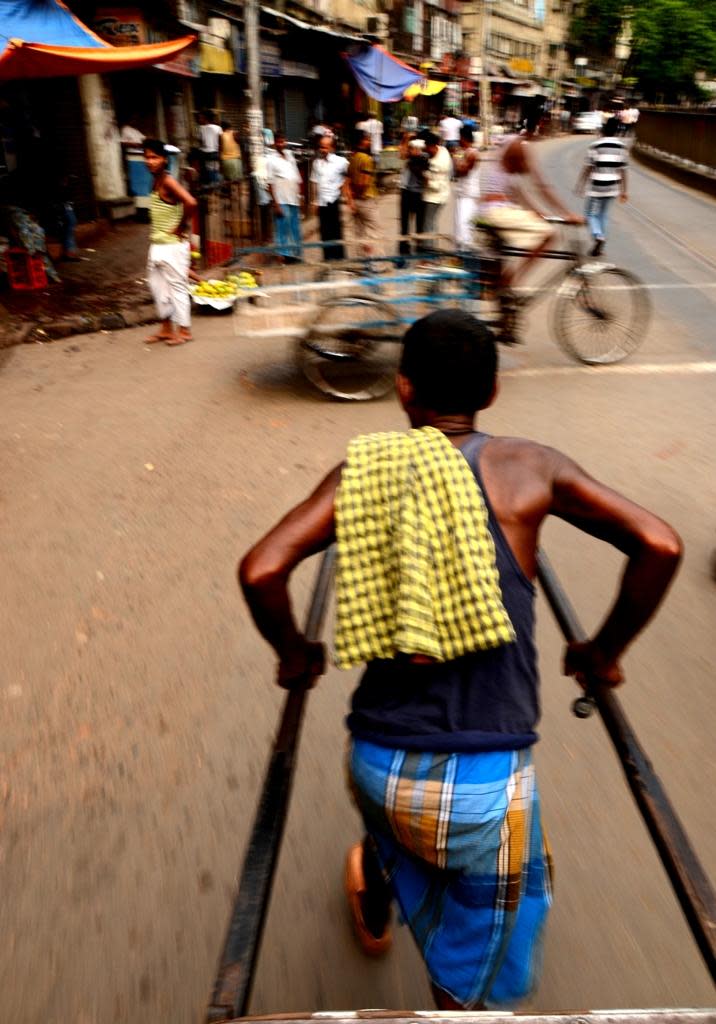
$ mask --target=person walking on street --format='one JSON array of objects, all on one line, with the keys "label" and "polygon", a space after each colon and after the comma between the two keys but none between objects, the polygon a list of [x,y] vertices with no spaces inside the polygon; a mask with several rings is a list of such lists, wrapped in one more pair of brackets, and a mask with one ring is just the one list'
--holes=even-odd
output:
[{"label": "person walking on street", "polygon": [[345,255],[344,247],[340,242],[343,238],[340,211],[340,199],[344,191],[346,175],[348,170],[348,161],[334,152],[333,135],[324,134],[319,139],[317,156],[312,165],[310,180],[313,194],[312,199],[312,210],[318,213],[321,242],[336,242],[340,244],[324,245],[324,260],[342,260]]},{"label": "person walking on street", "polygon": [[150,212],[150,244],[148,258],[148,281],[161,323],[159,330],[146,343],[164,342],[170,346],[183,344],[191,340],[191,302],[188,287],[188,279],[190,264],[190,243],[186,235],[197,203],[187,190],[167,173],[167,160],[164,143],[155,139],[145,139],[143,143],[146,164],[153,176]]},{"label": "person walking on street", "polygon": [[400,233],[402,237],[399,244],[400,255],[409,255],[412,251],[411,242],[407,236],[413,233],[420,235],[424,229],[424,210],[423,191],[428,164],[428,157],[426,153],[423,140],[418,140],[412,132],[405,132],[400,145],[400,155],[403,161],[400,179]]},{"label": "person walking on street", "polygon": [[199,147],[202,153],[203,167],[203,184],[214,184],[220,180],[220,141],[222,133],[222,128],[216,121],[213,111],[205,110],[198,114],[199,130]]},{"label": "person walking on street", "polygon": [[[428,163],[423,190],[424,212],[424,221],[423,230],[426,235],[438,234],[438,224],[441,211],[449,199],[452,170],[452,161],[449,153],[436,134],[429,132],[425,140],[425,147],[428,158]],[[418,246],[424,250],[436,247],[436,240],[432,239]]]},{"label": "person walking on street", "polygon": [[302,257],[302,239],[300,217],[301,196],[300,191],[302,179],[293,153],[286,149],[286,137],[281,131],[275,134],[274,148],[268,152],[266,163],[267,177],[267,189],[271,198],[273,213],[275,246],[280,256],[287,262],[299,262]]},{"label": "person walking on street", "polygon": [[450,112],[446,112],[440,121],[438,127],[439,134],[443,144],[448,151],[452,151],[458,148],[460,135],[460,131],[463,126],[462,120],[456,116],[454,111]]},{"label": "person walking on street", "polygon": [[376,253],[375,244],[380,234],[378,214],[376,179],[376,164],[371,152],[371,139],[367,133],[360,133],[358,137],[355,150],[350,158],[345,190],[347,202],[353,217],[355,235],[361,241],[362,255],[368,258]]},{"label": "person walking on street", "polygon": [[242,176],[242,163],[240,146],[235,131],[227,120],[221,124],[222,132],[219,142],[220,149],[221,173],[225,181],[240,181]]},{"label": "person walking on street", "polygon": [[586,216],[594,242],[590,255],[597,258],[602,252],[607,238],[608,217],[612,201],[618,197],[622,203],[627,201],[627,179],[628,149],[622,138],[618,137],[620,125],[617,117],[612,117],[603,126],[601,138],[590,143],[586,159],[575,190],[577,195],[586,194]]},{"label": "person walking on street", "polygon": [[341,463],[243,558],[238,575],[255,624],[279,656],[277,683],[287,689],[301,686],[323,670],[323,647],[303,637],[294,619],[288,589],[291,573],[304,559],[337,542],[335,653],[339,667],[367,664],[350,704],[348,764],[351,790],[363,819],[366,836],[349,850],[344,883],[357,937],[365,953],[383,954],[391,947],[391,903],[395,899],[425,962],[440,1010],[475,1010],[513,1004],[530,996],[538,981],[545,923],[552,902],[551,859],[542,824],[533,752],[539,715],[539,677],[534,635],[538,538],[542,524],[551,514],[614,546],[627,557],[615,599],[592,639],[567,645],[564,674],[616,686],[623,680],[619,659],[662,602],[682,555],[680,538],[663,520],[591,477],[566,455],[525,439],[489,435],[479,430],[475,417],[497,397],[497,352],[491,329],[464,311],[447,308],[416,322],[406,331],[396,388],[412,430],[355,437]]},{"label": "person walking on street", "polygon": [[470,249],[473,245],[474,231],[474,222],[477,214],[479,194],[479,154],[474,144],[472,129],[464,125],[460,131],[460,139],[459,148],[453,152],[453,171],[455,179],[454,190],[454,233],[455,243],[458,250]]}]

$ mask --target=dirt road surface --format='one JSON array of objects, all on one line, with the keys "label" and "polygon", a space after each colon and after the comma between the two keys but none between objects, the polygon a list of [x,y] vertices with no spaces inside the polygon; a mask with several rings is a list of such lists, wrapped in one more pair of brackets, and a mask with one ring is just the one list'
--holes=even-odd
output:
[{"label": "dirt road surface", "polygon": [[[273,658],[249,622],[234,580],[239,554],[343,456],[347,439],[359,432],[402,426],[394,397],[357,406],[324,401],[297,377],[285,341],[246,341],[228,317],[197,317],[195,343],[179,349],[143,345],[140,330],[12,349],[0,368],[2,572],[0,576],[0,705],[4,722],[0,755],[0,1020],[33,1024],[199,1020],[208,996],[281,695],[271,684]],[[557,350],[541,311],[530,320],[528,346],[506,353],[500,398],[479,422],[490,432],[523,434],[567,450],[596,475],[661,513],[685,537],[686,560],[664,610],[626,658],[625,706],[711,876],[716,878],[714,695],[716,589],[707,569],[716,538],[716,504],[713,317],[716,275],[665,236],[634,225],[627,208],[615,216],[612,251],[652,284],[656,312],[647,344],[627,364],[597,371],[578,367]],[[545,710],[537,756],[547,823],[557,864],[556,899],[547,939],[544,977],[534,1009],[713,1004],[713,991],[598,720],[579,722],[569,714],[574,685],[559,675],[561,642],[542,601],[538,634]],[[431,1006],[425,973],[404,929],[386,960],[368,963],[354,946],[340,888],[344,852],[360,831],[344,787],[344,716],[356,674],[330,671],[310,699],[294,798],[256,982],[252,1011]],[[599,623],[620,569],[618,555],[555,522],[546,529],[543,542],[588,629]],[[669,203],[682,203],[684,231],[712,239],[690,193],[668,193]],[[314,567],[306,566],[294,580],[296,607],[304,608]],[[575,175],[583,140],[561,150]],[[650,175],[643,189],[651,197],[666,186]]]}]

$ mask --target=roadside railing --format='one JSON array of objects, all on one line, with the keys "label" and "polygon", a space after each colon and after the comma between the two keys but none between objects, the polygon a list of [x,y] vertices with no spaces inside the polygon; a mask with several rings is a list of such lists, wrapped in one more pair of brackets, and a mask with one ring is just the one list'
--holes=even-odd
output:
[{"label": "roadside railing", "polygon": [[716,113],[702,111],[642,109],[635,130],[637,145],[646,146],[696,164],[716,169]]}]

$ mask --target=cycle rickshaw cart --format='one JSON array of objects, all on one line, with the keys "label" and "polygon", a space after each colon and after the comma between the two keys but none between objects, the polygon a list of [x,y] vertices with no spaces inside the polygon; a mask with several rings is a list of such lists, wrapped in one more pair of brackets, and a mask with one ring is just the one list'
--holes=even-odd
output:
[{"label": "cycle rickshaw cart", "polygon": [[[340,398],[365,399],[384,393],[392,384],[400,337],[409,322],[442,304],[461,305],[475,313],[495,289],[495,264],[478,255],[457,255],[435,249],[400,268],[376,273],[363,262],[327,268],[308,279],[305,267],[293,282],[281,282],[258,290],[257,316],[267,318],[258,336],[291,338],[304,373],[323,391]],[[286,694],[266,771],[206,1015],[206,1023],[258,1020],[351,1024],[359,1020],[375,1020],[390,1024],[446,1020],[461,1024],[705,1024],[716,1024],[716,1009],[590,1010],[577,1013],[441,1012],[429,1010],[366,1010],[249,1016],[250,997],[271,890],[287,816],[307,696],[315,680]],[[641,816],[648,829],[708,971],[716,983],[716,895],[662,785],[612,689],[591,680],[573,703],[574,714],[581,719],[598,712],[608,733]],[[608,264],[587,263],[571,250],[555,257],[573,264],[559,275],[555,315],[570,309],[574,317],[590,317],[599,324],[609,316],[607,297],[598,308],[600,290],[631,295],[629,318],[619,320],[620,334],[610,334],[608,343],[579,353],[563,343],[571,356],[592,364],[614,363],[636,349],[644,335],[649,307],[643,289],[631,275]],[[585,639],[584,631],[544,552],[539,552],[538,579],[566,641]],[[330,547],[322,556],[305,622],[305,634],[308,640],[319,640],[329,601],[336,548]],[[271,313],[286,307],[289,299],[309,307],[303,320],[277,324]],[[350,374],[334,377],[326,367],[349,368]],[[470,259],[483,260],[477,272]],[[599,281],[599,290],[590,290],[591,281]],[[240,319],[242,335],[248,330]]]},{"label": "cycle rickshaw cart", "polygon": [[[482,229],[482,246],[458,254],[444,236],[415,236],[401,241],[419,245],[419,250],[399,255],[360,257],[339,261],[293,264],[272,270],[274,281],[243,297],[236,308],[236,332],[243,337],[284,338],[292,343],[300,369],[314,386],[331,397],[347,400],[365,400],[381,396],[391,389],[399,360],[399,343],[407,326],[439,306],[462,307],[497,328],[504,338],[499,285],[504,260],[524,258],[526,250],[501,247],[496,236]],[[555,341],[570,358],[587,365],[606,365],[623,360],[638,348],[646,334],[651,306],[646,290],[633,274],[608,262],[586,259],[576,233],[572,245],[544,253],[544,260],[557,262],[556,270],[537,286],[525,289],[519,296],[520,316],[534,303],[552,296],[550,330]],[[276,253],[270,249],[242,249],[235,254],[243,263],[259,254]],[[344,248],[358,243],[308,243],[308,251],[341,244]],[[564,225],[560,218],[547,218],[553,224]]]},{"label": "cycle rickshaw cart", "polygon": [[[305,1022],[330,1021],[334,1024],[350,1024],[357,1020],[379,1020],[387,1024],[450,1020],[458,1024],[601,1024],[716,1024],[716,1009],[593,1010],[569,1014],[518,1014],[488,1011],[458,1012],[377,1010],[248,1016],[251,992],[272,885],[287,817],[307,696],[316,680],[312,677],[286,694],[267,766],[206,1017],[207,1024],[249,1020]],[[584,719],[598,712],[609,736],[638,809],[655,846],[707,970],[716,984],[716,894],[662,785],[612,688],[587,678],[585,689],[571,706],[576,717]],[[585,632],[544,551],[538,553],[538,581],[566,641],[585,640]],[[331,546],[321,557],[303,631],[309,641],[320,640],[328,606],[334,570],[335,546]]]}]

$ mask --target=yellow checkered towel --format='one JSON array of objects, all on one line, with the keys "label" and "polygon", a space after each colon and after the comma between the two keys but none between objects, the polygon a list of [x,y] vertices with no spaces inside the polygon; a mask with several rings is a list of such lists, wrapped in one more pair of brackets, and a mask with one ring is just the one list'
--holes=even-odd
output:
[{"label": "yellow checkered towel", "polygon": [[376,659],[391,659],[399,653],[421,654],[443,663],[470,652],[492,648],[514,641],[514,630],[503,605],[493,540],[488,528],[488,513],[477,481],[463,454],[436,428],[426,427],[403,433],[392,432],[359,436],[350,442],[335,507],[337,546],[335,663],[345,669]]}]

